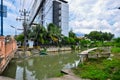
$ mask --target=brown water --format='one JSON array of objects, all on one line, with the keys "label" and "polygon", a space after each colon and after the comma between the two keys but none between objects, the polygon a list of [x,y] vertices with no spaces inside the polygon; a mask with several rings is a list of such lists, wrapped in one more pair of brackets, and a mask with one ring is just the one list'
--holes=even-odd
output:
[{"label": "brown water", "polygon": [[80,59],[79,58],[77,55],[78,52],[61,52],[57,53],[54,53],[58,55],[49,55],[39,56],[33,57],[26,59],[22,59],[12,60],[5,70],[2,75],[5,76],[9,77],[14,78],[17,80],[46,80],[48,78],[56,77],[61,76],[61,73],[60,72],[62,68],[67,67],[69,68],[71,64],[75,62],[75,61]]}]

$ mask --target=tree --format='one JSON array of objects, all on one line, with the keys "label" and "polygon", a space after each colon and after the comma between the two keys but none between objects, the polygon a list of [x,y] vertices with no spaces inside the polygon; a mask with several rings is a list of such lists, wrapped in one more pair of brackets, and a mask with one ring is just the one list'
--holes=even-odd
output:
[{"label": "tree", "polygon": [[86,37],[94,41],[96,40],[99,41],[110,41],[114,36],[114,34],[105,32],[97,31],[94,31],[90,32],[90,33],[85,35],[85,37]]},{"label": "tree", "polygon": [[37,46],[38,43],[43,44],[44,44],[46,39],[47,31],[45,28],[45,27],[42,26],[38,24],[38,26],[37,24],[34,28],[33,26],[32,29],[28,31],[28,34],[29,38],[33,38],[35,43],[37,43],[35,45]]},{"label": "tree", "polygon": [[19,41],[23,43],[24,41],[24,34],[19,34],[21,35],[16,36],[16,38],[15,38],[17,41],[18,43]]},{"label": "tree", "polygon": [[51,23],[50,23],[47,28],[48,34],[48,36],[51,40],[52,41],[55,43],[58,43],[60,39],[62,34],[61,33],[61,28]]},{"label": "tree", "polygon": [[73,38],[77,38],[76,37],[75,33],[71,30],[69,32],[69,37]]},{"label": "tree", "polygon": [[81,39],[80,42],[80,44],[81,48],[85,47],[89,47],[87,46],[90,45],[90,41],[85,39]]}]

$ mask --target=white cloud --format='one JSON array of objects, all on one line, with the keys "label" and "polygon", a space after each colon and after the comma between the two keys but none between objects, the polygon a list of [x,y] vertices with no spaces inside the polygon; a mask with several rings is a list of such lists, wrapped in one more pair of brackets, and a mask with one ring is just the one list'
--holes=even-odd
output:
[{"label": "white cloud", "polygon": [[[120,24],[120,10],[116,8],[120,7],[120,3],[119,0],[78,0],[72,1],[74,0],[68,0],[70,4],[69,7],[70,5],[70,11],[69,9],[70,17],[70,23],[69,21],[70,28],[72,28],[74,32],[79,33],[85,33],[85,34],[90,32],[91,31],[96,30],[100,31],[100,30],[104,32],[109,32],[113,33],[117,36],[120,36],[119,34],[120,32],[120,28],[119,30]],[[72,15],[72,19],[71,17]]]}]

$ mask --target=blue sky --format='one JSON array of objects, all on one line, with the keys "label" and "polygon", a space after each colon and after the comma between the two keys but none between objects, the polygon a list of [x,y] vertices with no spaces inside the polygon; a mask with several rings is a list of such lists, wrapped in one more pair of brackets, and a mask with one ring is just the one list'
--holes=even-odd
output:
[{"label": "blue sky", "polygon": [[[118,36],[120,36],[120,10],[116,8],[120,7],[120,0],[73,0],[67,0],[69,3],[69,29],[72,29],[75,33],[86,34],[90,32],[91,31],[98,30],[96,31],[110,32],[114,34],[115,34],[116,38]],[[23,3],[23,1],[26,3],[22,6],[27,9],[30,9],[31,6],[30,5],[33,0],[4,0],[4,4],[8,6],[8,17],[6,18],[4,18],[4,34],[13,34],[14,36],[14,29],[10,27],[10,25],[17,26],[17,28],[22,28],[21,23],[21,22],[16,21],[16,19],[19,15],[19,9],[20,9],[23,7],[19,5]],[[15,2],[14,3],[14,4],[11,3]],[[20,33],[20,32],[21,31],[17,32]]]}]

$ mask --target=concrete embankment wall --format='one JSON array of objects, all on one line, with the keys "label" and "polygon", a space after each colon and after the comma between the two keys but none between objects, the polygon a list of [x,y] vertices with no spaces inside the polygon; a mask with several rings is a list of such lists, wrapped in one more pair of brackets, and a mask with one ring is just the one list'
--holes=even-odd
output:
[{"label": "concrete embankment wall", "polygon": [[72,49],[69,47],[61,47],[63,48],[55,47],[49,47],[51,48],[47,48],[47,52],[51,52],[64,51],[68,51]]},{"label": "concrete embankment wall", "polygon": [[17,49],[17,45],[15,40],[14,39],[10,37],[6,39],[5,38],[4,36],[0,36],[0,75],[2,73],[9,62],[14,56],[14,52],[15,53]]}]

